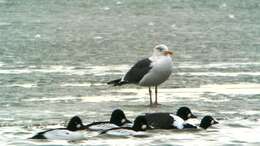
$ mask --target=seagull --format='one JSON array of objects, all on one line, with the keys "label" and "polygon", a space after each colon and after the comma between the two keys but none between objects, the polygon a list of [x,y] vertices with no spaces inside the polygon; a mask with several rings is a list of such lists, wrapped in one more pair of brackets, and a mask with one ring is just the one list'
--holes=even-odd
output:
[{"label": "seagull", "polygon": [[[170,51],[166,45],[162,44],[158,45],[153,48],[153,53],[151,57],[143,59],[139,61],[131,67],[131,68],[124,76],[119,79],[113,80],[109,82],[108,83],[108,84],[112,84],[115,86],[120,86],[126,84],[137,84],[141,86],[145,86],[149,88],[150,106],[157,105],[158,105],[157,95],[158,91],[158,86],[164,82],[168,79],[172,72],[172,68],[173,64],[171,56],[174,54]],[[153,104],[152,97],[152,92],[151,87],[155,86],[155,101]]]}]

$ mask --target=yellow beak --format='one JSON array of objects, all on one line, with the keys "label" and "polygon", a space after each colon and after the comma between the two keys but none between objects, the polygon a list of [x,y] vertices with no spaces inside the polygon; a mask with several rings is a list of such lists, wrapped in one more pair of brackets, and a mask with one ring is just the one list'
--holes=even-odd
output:
[{"label": "yellow beak", "polygon": [[166,56],[169,55],[173,55],[175,54],[171,51],[164,51],[164,55]]}]

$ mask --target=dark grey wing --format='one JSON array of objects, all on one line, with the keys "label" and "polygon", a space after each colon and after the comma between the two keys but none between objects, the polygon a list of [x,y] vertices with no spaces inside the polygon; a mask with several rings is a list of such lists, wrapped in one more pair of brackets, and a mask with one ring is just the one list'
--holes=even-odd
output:
[{"label": "dark grey wing", "polygon": [[127,83],[139,83],[144,76],[144,75],[148,73],[152,67],[151,66],[152,61],[148,58],[141,60],[136,63],[126,74],[124,77],[123,81]]},{"label": "dark grey wing", "polygon": [[173,117],[170,116],[171,113],[148,113],[146,114],[145,115],[146,119],[148,123],[148,125],[154,129],[175,129],[175,127],[173,125],[174,120]]}]

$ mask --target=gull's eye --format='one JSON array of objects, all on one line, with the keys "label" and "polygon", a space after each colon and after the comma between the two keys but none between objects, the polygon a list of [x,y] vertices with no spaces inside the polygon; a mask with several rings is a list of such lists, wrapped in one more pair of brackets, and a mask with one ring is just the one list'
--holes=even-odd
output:
[{"label": "gull's eye", "polygon": [[160,50],[158,51],[163,51],[164,49],[160,47],[156,49]]}]

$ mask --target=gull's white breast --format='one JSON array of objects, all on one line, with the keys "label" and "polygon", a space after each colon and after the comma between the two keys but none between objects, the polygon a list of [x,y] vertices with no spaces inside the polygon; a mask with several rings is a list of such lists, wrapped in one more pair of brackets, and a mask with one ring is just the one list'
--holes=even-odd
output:
[{"label": "gull's white breast", "polygon": [[172,67],[173,65],[171,57],[167,56],[162,56],[154,60],[153,61],[151,65],[152,69],[145,75],[139,83],[142,86],[153,86],[158,85],[162,83],[168,79],[172,72]]}]

